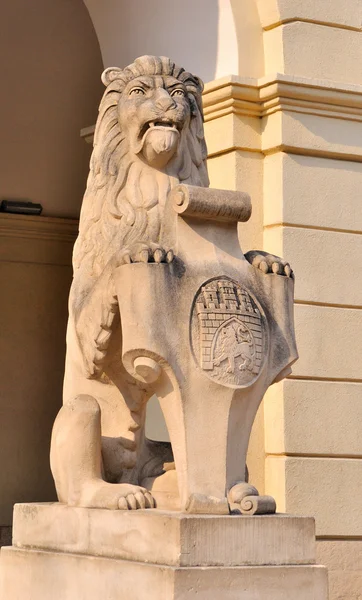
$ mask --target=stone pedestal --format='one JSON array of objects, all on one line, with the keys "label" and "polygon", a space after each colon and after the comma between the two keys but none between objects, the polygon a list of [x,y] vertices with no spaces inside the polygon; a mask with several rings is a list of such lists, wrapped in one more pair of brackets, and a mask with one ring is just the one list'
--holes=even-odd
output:
[{"label": "stone pedestal", "polygon": [[148,600],[291,600],[328,600],[326,568],[315,565],[314,519],[281,515],[257,516],[225,516],[191,515],[153,510],[123,512],[69,507],[61,504],[23,504],[15,506],[13,546],[1,549],[1,562],[0,597],[5,600]]}]

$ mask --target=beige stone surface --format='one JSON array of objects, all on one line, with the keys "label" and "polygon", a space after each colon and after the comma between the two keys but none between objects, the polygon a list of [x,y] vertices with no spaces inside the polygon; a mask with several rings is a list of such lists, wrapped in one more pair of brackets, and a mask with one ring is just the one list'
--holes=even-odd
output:
[{"label": "beige stone surface", "polygon": [[362,384],[318,381],[300,381],[288,379],[269,388],[264,399],[265,437],[265,450],[267,454],[302,454],[332,456],[339,456],[362,457],[362,441],[359,429],[356,424],[362,422],[362,406],[360,400],[362,392]]},{"label": "beige stone surface", "polygon": [[[305,228],[283,227],[267,228],[264,232],[264,241],[265,247],[274,254],[288,257],[296,274],[295,299],[303,301],[362,307],[362,287],[355,284],[362,279],[362,264],[360,258],[362,254],[362,235],[342,232],[326,231]],[[338,277],[331,277],[331,265]],[[345,269],[346,257],[348,257],[349,268]],[[301,247],[309,250],[306,252],[300,252]]]},{"label": "beige stone surface", "polygon": [[[362,59],[362,49],[360,41],[360,32],[302,22],[295,22],[278,27],[264,33],[265,69],[266,74],[278,72],[292,75],[303,76],[313,79],[328,79],[336,82],[361,84],[359,65]],[[299,52],[302,47],[304,52]],[[348,46],[348,58],[346,52]]]},{"label": "beige stone surface", "polygon": [[362,380],[362,367],[360,358],[362,354],[362,339],[355,333],[361,330],[362,324],[362,311],[354,309],[334,308],[328,307],[296,304],[295,309],[295,321],[300,357],[298,361],[293,367],[293,375],[304,377],[318,377],[330,379]]},{"label": "beige stone surface", "polygon": [[176,568],[150,564],[61,553],[5,548],[1,552],[0,594],[8,600],[23,600],[25,588],[28,600],[75,600],[98,600],[103,597],[109,600],[122,600],[128,597],[134,600],[144,600],[145,597],[156,600],[222,600],[291,600],[328,600],[326,568],[318,566],[230,567]]},{"label": "beige stone surface", "polygon": [[271,515],[255,518],[248,516],[222,516],[190,515],[160,511],[106,511],[55,504],[18,504],[14,508],[13,546],[21,548],[34,548],[81,554],[93,555],[176,566],[218,566],[313,564],[315,559],[314,519],[281,515]]},{"label": "beige stone surface", "polygon": [[213,120],[205,122],[205,134],[208,144],[208,153],[209,157],[233,150],[237,149],[244,150],[261,151],[261,139],[260,120],[253,117],[238,115],[227,115]]},{"label": "beige stone surface", "polygon": [[[94,148],[74,255],[74,277],[70,297],[63,407],[56,420],[52,437],[51,464],[59,499],[71,506],[131,510],[156,507],[180,508],[191,513],[228,514],[230,509],[249,514],[275,512],[275,502],[245,483],[247,446],[254,418],[267,386],[290,373],[290,366],[297,358],[293,325],[293,280],[290,266],[280,258],[258,251],[242,253],[239,243],[237,225],[250,219],[251,203],[248,193],[222,189],[209,189],[201,106],[202,81],[164,57],[143,56],[124,69],[108,67],[101,77],[106,87],[94,133]],[[235,140],[244,133],[250,135],[250,145],[259,140],[260,121],[253,118],[229,115],[209,122],[214,143],[221,132],[224,146],[216,152],[235,150]],[[153,443],[144,437],[145,404],[155,393],[159,399],[173,446]],[[249,186],[255,186],[255,170]],[[212,412],[207,400],[213,398]]]},{"label": "beige stone surface", "polygon": [[[234,190],[241,189],[250,195],[252,199],[252,211],[251,218],[244,224],[239,226],[239,237],[241,246],[244,251],[255,248],[262,248],[263,242],[263,154],[255,152],[231,151],[230,152],[208,159],[208,169],[210,181],[210,186],[217,189]],[[211,141],[211,131],[207,136],[208,145]]]},{"label": "beige stone surface", "polygon": [[280,223],[292,224],[357,231],[362,231],[362,213],[360,209],[359,193],[362,186],[362,170],[359,163],[318,157],[293,155],[281,152],[272,155],[266,156],[263,163],[264,167],[264,225],[268,226]]},{"label": "beige stone surface", "polygon": [[277,112],[265,118],[265,127],[262,138],[262,150],[267,154],[280,149],[301,154],[311,154],[315,156],[325,156],[331,158],[337,158],[361,160],[362,152],[361,136],[362,132],[362,122],[352,120],[340,119],[314,114],[307,114],[292,112]]},{"label": "beige stone surface", "polygon": [[266,460],[266,484],[265,491],[276,498],[278,511],[302,515],[313,515],[316,520],[316,530],[317,536],[333,536],[337,537],[362,536],[362,514],[359,500],[362,481],[361,461],[357,459],[337,458],[317,458],[283,457],[268,456]]},{"label": "beige stone surface", "polygon": [[317,2],[314,0],[256,0],[262,25],[265,29],[276,25],[282,21],[291,20],[303,20],[303,19],[315,21],[360,29],[362,17],[362,10],[359,0],[350,0],[346,3],[339,0],[328,0],[328,2]]},{"label": "beige stone surface", "polygon": [[328,567],[329,593],[329,600],[361,600],[362,594],[362,540],[321,540],[317,541],[317,552],[318,560]]},{"label": "beige stone surface", "polygon": [[265,494],[265,448],[264,413],[264,401],[262,401],[257,413],[251,432],[246,463],[248,468],[249,478],[258,490],[260,494]]}]

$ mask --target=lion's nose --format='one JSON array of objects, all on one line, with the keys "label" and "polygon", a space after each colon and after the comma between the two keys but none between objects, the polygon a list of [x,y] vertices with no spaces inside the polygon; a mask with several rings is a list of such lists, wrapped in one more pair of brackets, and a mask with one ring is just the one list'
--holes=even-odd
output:
[{"label": "lion's nose", "polygon": [[157,95],[155,102],[156,107],[164,111],[166,111],[176,106],[176,104],[172,97],[170,96],[166,90],[160,90]]}]

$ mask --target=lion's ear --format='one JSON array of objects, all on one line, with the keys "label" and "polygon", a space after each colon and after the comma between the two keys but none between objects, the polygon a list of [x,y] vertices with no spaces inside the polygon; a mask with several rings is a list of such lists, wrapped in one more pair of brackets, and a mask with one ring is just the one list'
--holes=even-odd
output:
[{"label": "lion's ear", "polygon": [[122,69],[121,69],[117,67],[110,67],[106,69],[105,69],[101,76],[101,79],[104,85],[107,86],[115,80],[119,78],[122,73]]}]

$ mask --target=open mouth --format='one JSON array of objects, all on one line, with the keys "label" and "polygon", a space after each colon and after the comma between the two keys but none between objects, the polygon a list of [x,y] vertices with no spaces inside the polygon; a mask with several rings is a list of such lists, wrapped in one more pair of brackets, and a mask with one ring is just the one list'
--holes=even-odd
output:
[{"label": "open mouth", "polygon": [[170,129],[175,131],[179,131],[176,125],[171,121],[166,119],[164,120],[159,120],[147,122],[142,128],[140,132],[140,136],[138,137],[142,138],[148,130],[153,129]]}]

